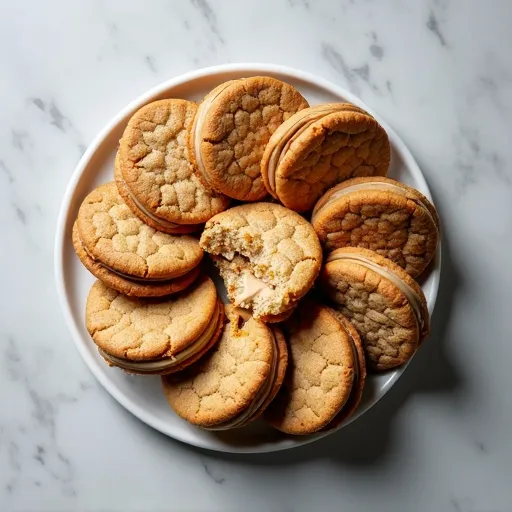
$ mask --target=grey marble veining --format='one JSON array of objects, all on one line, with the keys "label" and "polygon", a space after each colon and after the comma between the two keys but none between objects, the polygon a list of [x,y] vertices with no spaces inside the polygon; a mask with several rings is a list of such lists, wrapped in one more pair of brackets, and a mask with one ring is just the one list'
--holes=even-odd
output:
[{"label": "grey marble veining", "polygon": [[[510,425],[512,421],[510,307],[512,303],[512,147],[510,139],[512,115],[511,2],[504,0],[491,2],[442,0],[377,2],[365,0],[266,0],[255,2],[221,0],[73,2],[67,1],[8,3],[2,8],[0,104],[0,190],[2,306],[0,310],[0,511],[52,511],[263,510],[282,511],[337,510],[508,512],[512,510]],[[430,338],[393,390],[362,418],[334,436],[293,451],[255,456],[216,454],[184,446],[150,429],[121,408],[92,377],[74,348],[60,312],[53,281],[53,240],[59,204],[74,167],[97,132],[127,103],[161,81],[194,68],[224,62],[275,62],[316,73],[354,92],[385,118],[408,144],[425,173],[443,221],[443,279]]]}]

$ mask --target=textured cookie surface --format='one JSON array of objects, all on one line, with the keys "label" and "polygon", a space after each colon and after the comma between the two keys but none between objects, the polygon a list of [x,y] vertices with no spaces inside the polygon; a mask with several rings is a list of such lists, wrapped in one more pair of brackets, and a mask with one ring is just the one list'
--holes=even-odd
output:
[{"label": "textured cookie surface", "polygon": [[119,165],[125,185],[138,202],[151,213],[168,221],[183,224],[194,224],[203,223],[228,206],[228,199],[205,188],[195,174],[188,156],[187,133],[197,108],[195,103],[177,99],[165,99],[148,104],[135,113],[128,123],[120,142],[119,153]]},{"label": "textured cookie surface", "polygon": [[293,86],[269,77],[253,77],[244,79],[231,81],[218,87],[204,99],[200,106],[189,140],[189,147],[201,174],[207,174],[203,178],[218,191],[239,200],[253,201],[262,199],[267,193],[262,180],[260,169],[260,162],[265,147],[271,135],[281,123],[296,112],[308,106],[307,102]]},{"label": "textured cookie surface", "polygon": [[139,278],[164,279],[177,277],[186,273],[199,264],[203,254],[196,239],[190,236],[169,235],[155,230],[141,221],[122,200],[115,183],[108,183],[97,188],[85,198],[79,210],[77,224],[82,244],[89,255],[114,271]]},{"label": "textured cookie surface", "polygon": [[85,250],[80,239],[76,222],[73,227],[72,237],[74,249],[83,265],[98,279],[104,283],[109,287],[126,295],[137,297],[160,297],[176,293],[184,289],[192,283],[198,276],[200,272],[200,265],[197,266],[185,274],[169,281],[148,281],[144,282],[131,280],[116,273],[111,271],[90,257]]},{"label": "textured cookie surface", "polygon": [[[275,191],[281,202],[286,206],[297,211],[306,211],[312,209],[315,203],[329,187],[352,177],[363,176],[386,175],[390,160],[390,148],[387,135],[383,128],[368,114],[349,109],[342,111],[328,114],[310,125],[294,138],[280,161],[275,176]],[[292,118],[287,123],[294,123]]]},{"label": "textured cookie surface", "polygon": [[86,311],[86,326],[93,340],[99,348],[116,357],[130,360],[139,361],[173,356],[185,348],[203,333],[217,310],[217,294],[214,283],[207,276],[201,276],[192,286],[180,293],[163,299],[143,299],[131,298],[117,292],[98,281],[92,287],[87,300]]},{"label": "textured cookie surface", "polygon": [[221,338],[215,347],[198,362],[179,374],[163,378],[164,390],[170,405],[178,415],[192,423],[204,427],[211,427],[233,419],[249,406],[269,375],[273,356],[273,346],[272,333],[263,323],[252,318],[245,322],[230,308],[226,308],[228,320]]},{"label": "textured cookie surface", "polygon": [[427,266],[434,256],[438,241],[438,218],[434,207],[420,192],[388,178],[357,178],[343,183],[328,191],[319,201],[313,213],[312,223],[324,247],[329,250],[347,246],[371,249],[392,260],[406,270],[413,277],[419,275]]},{"label": "textured cookie surface", "polygon": [[403,364],[413,355],[420,341],[428,334],[429,328],[428,312],[425,299],[420,287],[401,267],[371,251],[365,249],[346,248],[336,251],[351,255],[362,255],[390,271],[412,288],[418,299],[424,325],[420,325],[410,301],[395,283],[355,261],[349,260],[340,260],[327,262],[322,270],[320,281],[323,289],[344,315],[350,319],[360,335],[364,345],[369,366],[377,370],[386,370]]},{"label": "textured cookie surface", "polygon": [[333,311],[325,306],[304,300],[299,306],[296,313],[282,325],[289,344],[289,362],[288,371],[281,389],[265,414],[266,419],[276,428],[289,434],[309,434],[324,428],[331,421],[347,402],[353,385],[355,360],[351,341],[337,319]]},{"label": "textured cookie surface", "polygon": [[200,240],[201,248],[212,254],[225,282],[230,300],[235,304],[253,311],[254,316],[278,315],[286,311],[311,288],[319,272],[322,260],[321,246],[311,225],[298,214],[282,206],[270,203],[257,203],[235,207],[212,218],[206,225]]},{"label": "textured cookie surface", "polygon": [[119,161],[119,151],[115,157],[114,172],[114,176],[118,191],[123,200],[130,210],[146,224],[159,231],[170,234],[182,234],[195,232],[202,228],[202,224],[179,224],[171,222],[156,216],[147,210],[143,211],[135,201],[133,194],[129,190],[122,178]]}]

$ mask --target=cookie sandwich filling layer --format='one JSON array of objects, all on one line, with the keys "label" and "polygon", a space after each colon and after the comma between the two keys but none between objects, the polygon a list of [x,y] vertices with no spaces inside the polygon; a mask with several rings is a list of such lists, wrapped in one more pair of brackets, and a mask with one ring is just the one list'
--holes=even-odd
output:
[{"label": "cookie sandwich filling layer", "polygon": [[205,169],[201,148],[202,136],[201,136],[203,125],[209,110],[216,99],[229,87],[234,83],[230,81],[219,87],[216,93],[208,97],[200,103],[193,123],[192,131],[194,138],[194,148],[197,166],[198,169],[201,175],[208,184],[213,188],[214,188],[209,176]]},{"label": "cookie sandwich filling layer", "polygon": [[267,175],[272,195],[276,198],[276,172],[292,143],[315,122],[328,115],[338,112],[352,111],[367,115],[363,110],[355,106],[348,104],[333,104],[306,109],[295,114],[296,118],[296,122],[291,126],[285,134],[279,137],[279,142],[274,146],[265,171]]},{"label": "cookie sandwich filling layer", "polygon": [[267,378],[256,394],[250,405],[240,413],[232,419],[219,424],[212,427],[208,427],[207,430],[218,431],[242,427],[251,420],[254,415],[258,412],[265,402],[272,391],[277,375],[279,355],[279,347],[272,329],[270,329],[273,347],[272,354],[271,368]]},{"label": "cookie sandwich filling layer", "polygon": [[148,282],[161,283],[170,282],[177,278],[185,276],[187,273],[192,271],[195,267],[173,276],[172,278],[168,277],[165,278],[135,277],[131,275],[123,273],[108,266],[101,262],[99,262],[103,267],[112,272],[120,276],[133,281],[143,283]]},{"label": "cookie sandwich filling layer", "polygon": [[128,371],[135,371],[139,373],[149,373],[158,372],[174,368],[193,356],[201,352],[209,343],[216,332],[219,322],[222,321],[222,316],[223,307],[222,303],[218,300],[216,309],[208,325],[201,335],[191,344],[177,354],[170,357],[144,361],[135,361],[117,357],[109,354],[102,349],[98,349],[102,357],[115,366]]},{"label": "cookie sandwich filling layer", "polygon": [[377,274],[393,283],[403,294],[407,299],[413,311],[417,323],[420,336],[424,329],[426,323],[423,314],[423,309],[421,301],[414,289],[398,276],[391,271],[379,265],[368,258],[357,254],[349,253],[340,253],[336,249],[328,257],[326,263],[342,260],[358,264],[377,273]]},{"label": "cookie sandwich filling layer", "polygon": [[124,181],[123,183],[130,198],[139,210],[145,215],[156,223],[170,229],[182,228],[185,224],[179,224],[168,221],[162,218],[157,216],[146,208],[137,198],[132,192],[128,185]]},{"label": "cookie sandwich filling layer", "polygon": [[413,201],[425,211],[433,224],[437,227],[437,223],[425,202],[421,197],[413,195],[398,185],[391,183],[377,181],[373,182],[360,183],[343,188],[334,192],[329,195],[329,192],[322,198],[316,204],[312,214],[311,220],[312,224],[321,212],[338,200],[354,192],[365,190],[375,191],[390,192],[397,194]]}]

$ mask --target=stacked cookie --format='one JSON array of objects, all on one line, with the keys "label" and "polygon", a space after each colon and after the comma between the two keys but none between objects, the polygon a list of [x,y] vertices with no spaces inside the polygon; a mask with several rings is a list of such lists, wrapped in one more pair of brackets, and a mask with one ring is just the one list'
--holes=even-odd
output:
[{"label": "stacked cookie", "polygon": [[[423,273],[434,256],[438,241],[439,222],[433,205],[418,191],[385,177],[390,163],[390,148],[386,132],[368,112],[348,103],[311,106],[295,87],[270,77],[251,77],[222,83],[197,104],[182,99],[163,99],[144,106],[131,117],[123,133],[114,165],[115,182],[97,187],[82,202],[73,230],[73,245],[82,263],[98,280],[90,290],[86,310],[86,326],[104,361],[131,374],[161,375],[166,398],[177,414],[194,425],[215,431],[242,427],[260,417],[282,432],[301,435],[338,427],[355,411],[363,393],[367,370],[385,371],[406,363],[429,332],[429,318],[425,298],[414,278]],[[210,277],[200,263],[205,251],[222,277],[231,304],[225,308]],[[229,209],[231,199],[239,203]]]}]

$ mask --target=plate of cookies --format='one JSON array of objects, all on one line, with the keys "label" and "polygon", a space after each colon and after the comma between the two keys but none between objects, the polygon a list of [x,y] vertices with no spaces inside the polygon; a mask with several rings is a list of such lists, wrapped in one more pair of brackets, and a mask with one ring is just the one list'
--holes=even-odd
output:
[{"label": "plate of cookies", "polygon": [[395,383],[428,335],[440,278],[440,224],[426,181],[409,150],[391,127],[354,95],[314,75],[280,66],[261,64],[231,64],[203,69],[174,78],[147,92],[120,112],[94,140],[79,162],[63,200],[56,233],[55,272],[60,301],[75,344],[91,371],[120,404],[150,426],[175,439],[198,447],[227,452],[267,452],[300,446],[337,431],[372,407]]}]

